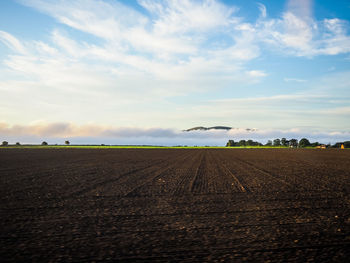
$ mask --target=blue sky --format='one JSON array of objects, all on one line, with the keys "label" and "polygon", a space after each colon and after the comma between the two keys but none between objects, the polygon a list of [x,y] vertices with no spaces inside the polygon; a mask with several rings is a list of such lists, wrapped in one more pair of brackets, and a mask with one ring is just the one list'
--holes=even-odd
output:
[{"label": "blue sky", "polygon": [[[0,104],[0,137],[10,141],[40,142],[43,138],[55,143],[67,138],[78,143],[100,143],[187,144],[224,144],[227,139],[255,138],[262,141],[279,137],[306,137],[327,142],[333,142],[350,138],[350,3],[346,1],[313,1],[309,0],[263,1],[238,0],[234,1],[148,0],[123,1],[109,0],[46,1],[42,0],[0,1],[0,89],[2,97]],[[210,126],[223,125],[238,128],[227,132],[208,132],[185,134],[180,130],[196,126]],[[244,128],[256,128],[256,132],[247,132]]]}]

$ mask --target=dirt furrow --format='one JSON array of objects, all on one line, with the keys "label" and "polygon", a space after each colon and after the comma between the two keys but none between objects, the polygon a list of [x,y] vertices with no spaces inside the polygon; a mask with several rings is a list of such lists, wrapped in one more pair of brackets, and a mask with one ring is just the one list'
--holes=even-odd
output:
[{"label": "dirt furrow", "polygon": [[184,177],[186,178],[188,174],[192,175],[194,171],[193,166],[199,156],[198,151],[189,151],[187,152],[183,152],[181,158],[170,163],[169,169],[167,171],[157,175],[146,182],[136,189],[135,190],[139,196],[170,196],[176,194],[179,189],[180,184],[182,189],[184,185]]},{"label": "dirt furrow", "polygon": [[201,157],[200,162],[193,177],[192,178],[188,186],[189,188],[189,192],[192,193],[199,193],[205,189],[206,189],[207,183],[208,183],[205,177],[206,165],[206,158],[207,152],[205,151],[203,151],[203,153]]},{"label": "dirt furrow", "polygon": [[[309,155],[305,155],[304,151],[297,155],[288,156],[288,159],[281,156],[279,162],[270,160],[270,161],[254,163],[255,167],[262,169],[270,173],[278,174],[281,177],[285,178],[285,180],[289,180],[292,184],[303,186],[307,185],[307,189],[322,190],[328,190],[336,188],[342,190],[347,183],[350,173],[326,159],[321,155],[320,159],[315,159],[311,162]],[[324,171],[328,170],[328,176],[324,176]],[[344,159],[344,164],[346,163]]]},{"label": "dirt furrow", "polygon": [[[126,197],[136,196],[141,194],[142,196],[143,188],[152,188],[155,182],[159,181],[161,182],[165,181],[163,178],[165,175],[173,172],[173,170],[182,165],[185,161],[185,160],[189,158],[192,154],[191,152],[187,152],[186,154],[183,154],[177,158],[173,160],[168,161],[169,165],[163,168],[157,170],[152,176],[145,180],[143,180],[143,182],[127,192],[123,195]],[[150,193],[153,194],[157,194],[157,192],[153,192],[155,193]]]},{"label": "dirt furrow", "polygon": [[219,172],[226,174],[233,179],[233,183],[232,181],[231,186],[237,189],[241,192],[248,192],[250,191],[248,187],[243,185],[236,175],[229,169],[225,163],[221,161],[216,157],[213,156],[212,158],[216,161],[214,162],[217,163],[219,167]]},{"label": "dirt furrow", "polygon": [[[274,180],[279,182],[292,188],[293,184],[287,181],[285,177],[285,179],[279,178],[281,177],[273,173],[269,172],[264,169],[260,168],[253,164],[247,161],[243,160],[239,158],[235,158],[240,162],[243,163],[248,166],[248,170],[249,169],[253,168],[252,169],[261,173],[274,179]],[[303,186],[302,187],[303,189]]]},{"label": "dirt furrow", "polygon": [[198,151],[195,151],[187,161],[182,165],[180,169],[176,169],[175,171],[174,178],[171,180],[173,181],[171,194],[175,196],[180,196],[188,194],[192,193],[191,192],[191,184],[194,179],[195,178],[201,164],[201,161],[203,157],[203,153]]},{"label": "dirt furrow", "polygon": [[195,188],[196,186],[197,188],[198,183],[200,180],[200,178],[198,177],[202,176],[202,174],[204,170],[203,166],[205,165],[205,157],[206,153],[204,150],[201,155],[200,162],[199,160],[199,165],[198,165],[194,175],[193,176],[188,186],[189,192],[193,193]]},{"label": "dirt furrow", "polygon": [[118,196],[122,197],[129,193],[132,193],[135,189],[135,192],[139,191],[143,186],[152,181],[152,179],[159,177],[167,171],[187,158],[191,153],[190,151],[182,151],[173,156],[169,157],[165,160],[163,160],[157,163],[153,162],[145,169],[141,169],[131,173],[125,174],[115,179],[111,178],[111,180],[100,185],[98,185],[93,189],[89,191],[93,194],[98,195],[114,196]]}]

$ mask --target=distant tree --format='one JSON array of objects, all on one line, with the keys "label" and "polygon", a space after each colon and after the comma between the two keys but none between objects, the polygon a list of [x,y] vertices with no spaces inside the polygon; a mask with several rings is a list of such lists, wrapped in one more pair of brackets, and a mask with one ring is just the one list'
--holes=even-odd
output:
[{"label": "distant tree", "polygon": [[69,145],[70,143],[67,139],[65,142],[66,145]]},{"label": "distant tree", "polygon": [[234,140],[229,140],[226,145],[226,147],[231,147],[235,146],[235,144]]},{"label": "distant tree", "polygon": [[288,140],[287,142],[286,138],[282,138],[281,141],[281,145],[284,146],[288,146]]},{"label": "distant tree", "polygon": [[346,141],[342,142],[338,142],[331,146],[334,148],[341,148],[341,145],[344,145],[344,148],[350,148],[350,141]]},{"label": "distant tree", "polygon": [[297,147],[298,145],[298,140],[296,139],[293,139],[289,140],[289,146],[293,147]]},{"label": "distant tree", "polygon": [[281,144],[281,140],[279,139],[274,139],[273,144],[273,146],[280,146]]},{"label": "distant tree", "polygon": [[40,144],[43,146],[47,146],[49,144],[45,141],[44,141]]},{"label": "distant tree", "polygon": [[344,147],[346,148],[350,148],[350,141],[347,141],[343,142]]},{"label": "distant tree", "polygon": [[269,139],[265,145],[268,146],[272,146],[272,141],[270,140]]},{"label": "distant tree", "polygon": [[252,146],[262,146],[262,144],[257,141],[249,140],[247,141],[247,145]]},{"label": "distant tree", "polygon": [[20,143],[18,142],[17,141],[15,145],[17,146],[20,146]]},{"label": "distant tree", "polygon": [[246,146],[246,141],[244,140],[240,140],[239,142],[239,146]]},{"label": "distant tree", "polygon": [[2,144],[2,146],[8,146],[8,142],[7,141],[3,141]]},{"label": "distant tree", "polygon": [[302,138],[299,142],[299,147],[306,147],[311,145],[308,139],[304,138]]},{"label": "distant tree", "polygon": [[312,147],[316,147],[320,145],[320,143],[318,142],[314,142],[309,145]]},{"label": "distant tree", "polygon": [[336,143],[330,147],[334,148],[340,148],[343,143],[344,142],[338,142]]},{"label": "distant tree", "polygon": [[252,140],[250,139],[246,141],[246,146],[254,146],[255,142]]},{"label": "distant tree", "polygon": [[245,141],[247,140],[241,140],[238,142],[233,141],[235,140],[230,140],[226,143],[226,147],[243,146],[260,146],[264,145],[259,142],[255,141],[254,141],[250,139],[249,140]]}]

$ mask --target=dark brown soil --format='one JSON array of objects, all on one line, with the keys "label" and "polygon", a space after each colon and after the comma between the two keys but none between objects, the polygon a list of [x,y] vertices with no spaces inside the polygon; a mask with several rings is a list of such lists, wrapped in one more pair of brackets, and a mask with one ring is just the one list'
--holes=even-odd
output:
[{"label": "dark brown soil", "polygon": [[45,149],[0,149],[0,257],[2,262],[35,261],[52,262],[121,261],[175,261],[200,262],[207,261],[296,262],[345,262],[350,255],[350,150],[250,149]]}]

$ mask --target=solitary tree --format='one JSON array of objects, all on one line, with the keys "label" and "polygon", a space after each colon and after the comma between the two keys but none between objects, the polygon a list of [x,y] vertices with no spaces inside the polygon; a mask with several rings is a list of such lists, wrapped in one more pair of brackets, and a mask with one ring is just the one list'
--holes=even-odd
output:
[{"label": "solitary tree", "polygon": [[18,142],[16,142],[16,146],[20,146],[20,143]]},{"label": "solitary tree", "polygon": [[7,141],[3,141],[2,144],[2,146],[8,146],[8,142]]},{"label": "solitary tree", "polygon": [[69,145],[70,143],[67,139],[65,142],[66,145]]},{"label": "solitary tree", "polygon": [[49,144],[45,141],[44,141],[40,144],[43,146],[47,146]]},{"label": "solitary tree", "polygon": [[304,138],[302,138],[299,142],[299,147],[305,147],[310,146],[310,143],[308,139]]}]

